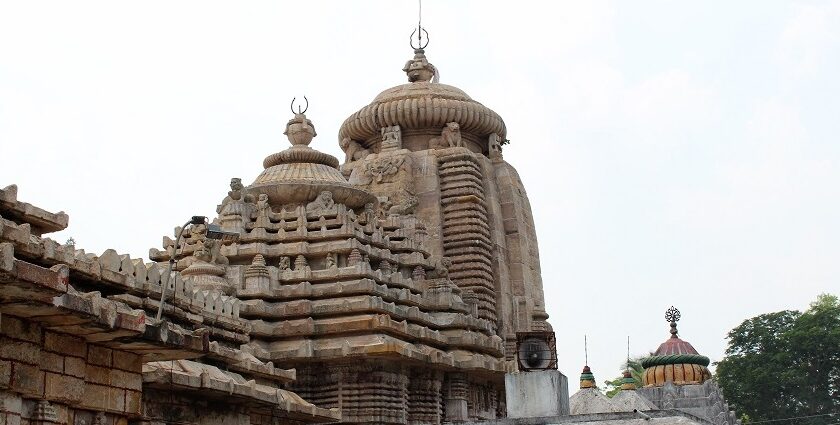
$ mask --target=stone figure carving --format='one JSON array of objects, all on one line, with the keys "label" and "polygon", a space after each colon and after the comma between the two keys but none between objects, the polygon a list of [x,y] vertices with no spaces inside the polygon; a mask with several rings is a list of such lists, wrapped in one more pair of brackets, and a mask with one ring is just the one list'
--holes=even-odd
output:
[{"label": "stone figure carving", "polygon": [[345,159],[345,163],[349,163],[355,161],[363,159],[372,153],[369,150],[365,149],[357,142],[347,137],[346,137],[340,141],[340,148],[344,151],[346,155]]},{"label": "stone figure carving", "polygon": [[496,133],[492,133],[488,138],[488,157],[492,159],[502,159],[502,140],[500,136]]},{"label": "stone figure carving", "polygon": [[199,247],[199,248],[194,251],[193,255],[197,260],[209,263],[212,261],[212,254],[213,240],[205,239]]},{"label": "stone figure carving", "polygon": [[208,262],[215,264],[222,265],[229,265],[229,261],[227,257],[220,253],[221,247],[221,241],[217,240],[209,239],[205,239],[203,243],[204,249],[208,250],[210,255],[210,259]]},{"label": "stone figure carving", "polygon": [[223,200],[221,205],[217,206],[216,212],[223,215],[231,213],[235,211],[226,211],[231,209],[227,206],[238,201],[254,203],[253,195],[243,193],[244,187],[240,178],[231,178],[230,187],[231,189],[228,193],[227,197]]},{"label": "stone figure carving", "polygon": [[415,56],[404,65],[403,71],[407,73],[409,82],[426,82],[439,83],[439,71],[430,63],[429,63],[424,53],[423,49],[415,49]]},{"label": "stone figure carving", "polygon": [[[190,244],[193,244],[204,240],[206,232],[206,226],[203,224],[198,224],[190,226],[189,231],[189,235],[188,239]],[[176,239],[179,232],[176,230]]]},{"label": "stone figure carving", "polygon": [[278,268],[282,271],[285,270],[289,270],[291,267],[290,258],[286,256],[284,256],[279,258]]},{"label": "stone figure carving", "polygon": [[388,156],[390,157],[380,158],[366,163],[364,173],[372,178],[377,183],[381,183],[384,181],[390,181],[389,177],[397,174],[405,159],[404,157],[400,157]]},{"label": "stone figure carving", "polygon": [[245,224],[250,220],[254,202],[254,196],[250,194],[246,194],[240,178],[232,178],[230,184],[231,189],[220,205],[218,205],[216,210],[219,215],[218,223],[227,231],[240,232],[244,231]]},{"label": "stone figure carving", "polygon": [[325,190],[321,192],[315,200],[307,204],[306,209],[307,212],[314,211],[319,211],[331,209],[335,204],[331,192]]},{"label": "stone figure carving", "polygon": [[328,269],[337,267],[336,254],[332,252],[331,252],[327,254],[326,261],[326,268],[329,268]]},{"label": "stone figure carving", "polygon": [[452,265],[451,260],[447,257],[443,257],[435,263],[435,275],[439,278],[448,278],[449,269]]},{"label": "stone figure carving", "polygon": [[436,149],[450,147],[463,147],[464,145],[460,130],[460,125],[456,122],[448,122],[441,132],[441,136],[430,139],[430,149]]},{"label": "stone figure carving", "polygon": [[380,151],[383,152],[401,149],[402,147],[401,133],[401,129],[399,125],[383,127],[381,127],[382,140],[381,141],[381,147]]},{"label": "stone figure carving", "polygon": [[269,204],[268,195],[266,194],[260,194],[258,198],[257,204],[257,216],[256,218],[255,227],[260,228],[266,228],[270,227],[270,222],[271,208]]},{"label": "stone figure carving", "polygon": [[398,204],[390,206],[388,210],[388,215],[410,215],[414,213],[415,209],[419,203],[419,199],[413,195],[409,195],[404,201]]},{"label": "stone figure carving", "polygon": [[367,203],[364,207],[364,211],[362,214],[363,221],[365,224],[370,223],[374,223],[377,217],[376,211],[376,207],[374,203]]}]

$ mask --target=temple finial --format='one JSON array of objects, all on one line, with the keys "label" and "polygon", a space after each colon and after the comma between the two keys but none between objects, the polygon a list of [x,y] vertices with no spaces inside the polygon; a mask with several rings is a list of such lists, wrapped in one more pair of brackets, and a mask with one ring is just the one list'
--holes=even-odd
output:
[{"label": "temple finial", "polygon": [[670,323],[670,332],[673,338],[677,338],[678,333],[677,326],[676,322],[680,321],[681,315],[680,311],[673,306],[671,306],[666,312],[665,316],[666,320]]},{"label": "temple finial", "polygon": [[[402,70],[407,73],[409,82],[430,82],[437,83],[439,80],[439,72],[426,58],[424,49],[428,46],[429,40],[428,31],[422,27],[422,1],[419,6],[420,14],[417,27],[410,35],[410,45],[414,51],[414,58],[408,61]],[[414,39],[415,33],[417,35],[416,46]]]},{"label": "temple finial", "polygon": [[293,147],[307,147],[311,141],[317,134],[311,120],[306,118],[305,113],[308,109],[309,104],[308,100],[304,95],[305,107],[297,106],[297,113],[295,110],[295,102],[296,98],[293,98],[290,106],[294,117],[288,121],[286,128],[283,134],[286,135]]}]

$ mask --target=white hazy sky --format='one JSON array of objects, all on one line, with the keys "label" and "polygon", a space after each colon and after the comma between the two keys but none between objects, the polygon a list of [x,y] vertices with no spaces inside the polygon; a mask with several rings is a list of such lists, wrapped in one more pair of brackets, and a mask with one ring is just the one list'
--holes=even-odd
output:
[{"label": "white hazy sky", "polygon": [[[681,335],[714,361],[722,358],[727,331],[756,313],[803,308],[821,292],[840,293],[840,1],[644,1],[462,2],[426,0],[423,20],[431,35],[427,56],[441,71],[442,82],[457,86],[504,117],[510,132],[504,158],[518,168],[530,195],[538,233],[547,307],[558,338],[560,365],[574,390],[583,362],[583,335],[589,334],[590,363],[599,382],[618,375],[629,334],[633,356],[652,350],[669,335],[663,312],[672,304],[682,309]],[[62,242],[71,236],[90,253],[110,248],[142,258],[191,214],[212,215],[234,175],[250,183],[260,171],[263,157],[286,147],[283,131],[291,97],[305,95],[312,101],[308,114],[319,131],[312,146],[343,158],[336,139],[340,123],[383,89],[405,82],[401,67],[412,55],[407,40],[417,17],[416,1],[207,2],[76,2],[0,1],[0,185],[19,184],[21,200],[70,214],[70,228],[52,237]]]}]

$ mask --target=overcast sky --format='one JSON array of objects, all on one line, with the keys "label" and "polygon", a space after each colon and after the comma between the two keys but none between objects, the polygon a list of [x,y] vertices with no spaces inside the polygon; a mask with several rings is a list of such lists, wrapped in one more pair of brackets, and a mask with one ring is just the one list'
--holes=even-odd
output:
[{"label": "overcast sky", "polygon": [[[574,391],[584,359],[583,334],[589,334],[590,363],[599,382],[618,375],[630,335],[632,356],[653,350],[669,335],[664,310],[673,304],[682,310],[681,335],[714,361],[722,358],[726,333],[749,316],[784,309],[804,309],[820,292],[840,293],[840,2],[724,1],[647,1],[461,2],[425,0],[423,21],[432,36],[426,54],[441,72],[441,82],[461,88],[505,118],[510,142],[504,157],[519,170],[530,197],[538,233],[547,307],[558,339],[559,364]],[[263,157],[287,147],[283,134],[291,97],[307,95],[318,135],[312,146],[344,159],[336,140],[340,123],[383,90],[406,80],[401,68],[412,55],[407,38],[417,20],[417,1],[353,2],[70,2],[0,1],[0,186],[18,183],[21,200],[70,215],[70,228],[51,237],[62,242],[72,235],[79,247],[98,254],[108,248],[143,258],[191,214],[212,215],[234,175],[249,183],[259,174]]]}]

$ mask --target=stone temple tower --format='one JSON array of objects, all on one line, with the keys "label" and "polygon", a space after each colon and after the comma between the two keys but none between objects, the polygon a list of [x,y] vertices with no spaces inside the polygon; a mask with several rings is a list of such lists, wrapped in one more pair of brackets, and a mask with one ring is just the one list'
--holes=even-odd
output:
[{"label": "stone temple tower", "polygon": [[348,117],[340,128],[339,140],[347,156],[341,170],[353,186],[362,187],[374,194],[393,212],[412,211],[429,229],[427,247],[432,256],[450,261],[449,274],[452,281],[464,291],[464,297],[477,305],[479,317],[491,321],[497,334],[506,341],[506,358],[513,359],[516,332],[550,330],[545,309],[537,240],[529,201],[517,171],[502,158],[502,147],[506,142],[507,129],[501,117],[456,87],[435,82],[436,68],[429,63],[423,49],[415,49],[415,55],[404,67],[409,83],[390,88],[382,92],[368,105]]},{"label": "stone temple tower", "polygon": [[235,177],[212,223],[237,236],[236,240],[210,242],[201,226],[175,232],[184,235],[182,244],[164,237],[164,251],[151,250],[151,259],[163,262],[173,258],[184,285],[203,299],[219,299],[236,306],[238,332],[210,333],[210,341],[283,368],[295,368],[295,380],[286,387],[320,408],[341,410],[341,423],[428,424],[497,418],[506,415],[504,373],[516,370],[516,332],[550,331],[545,312],[537,243],[529,202],[515,169],[501,158],[507,130],[501,117],[457,88],[432,81],[435,71],[420,48],[405,66],[410,83],[386,90],[342,124],[338,139],[347,157],[342,166],[337,159],[308,146],[316,136],[315,124],[300,111],[288,122],[285,133],[292,147],[265,157],[262,173],[248,187]]}]

